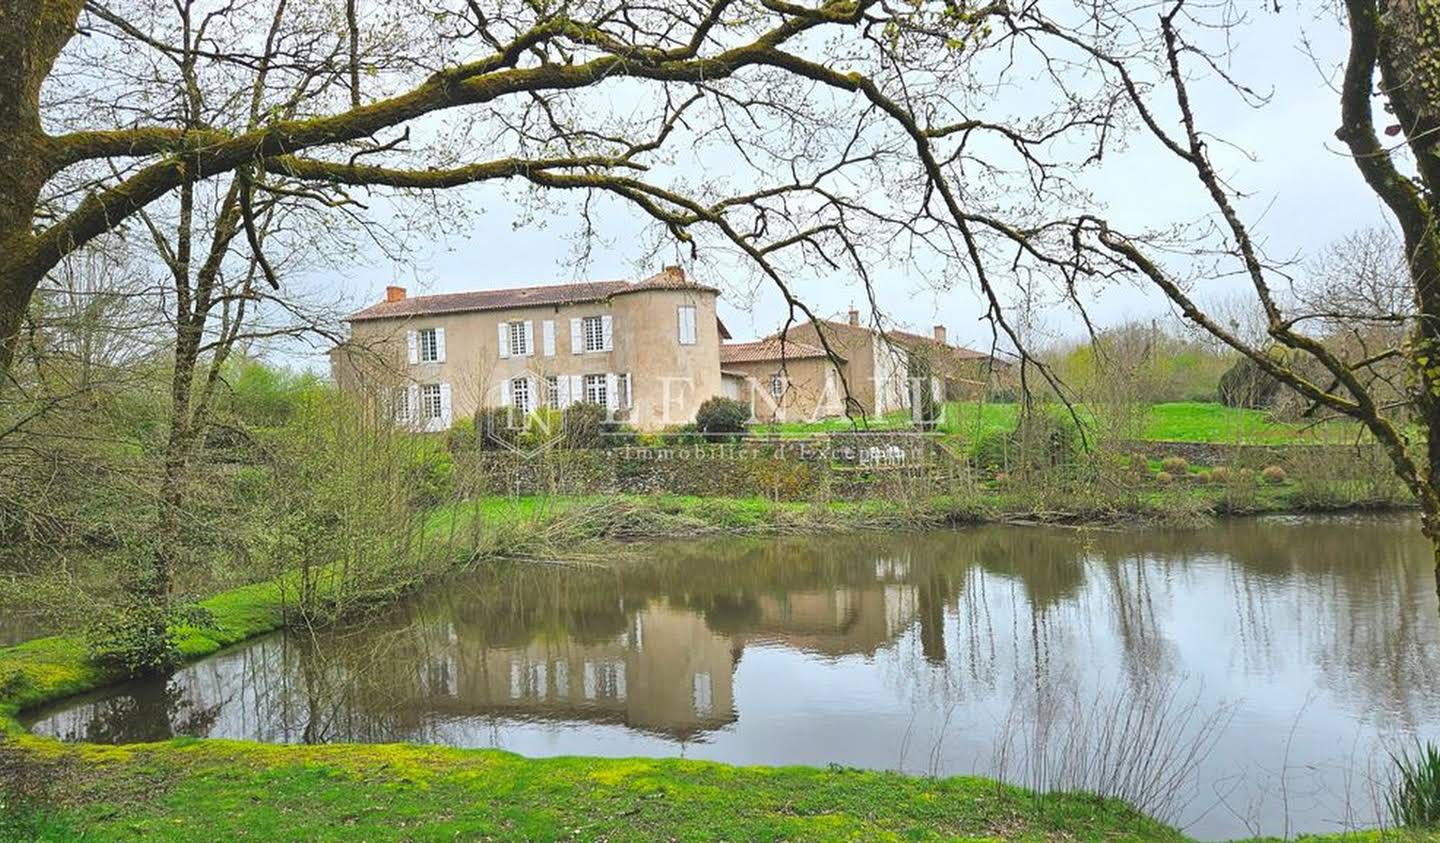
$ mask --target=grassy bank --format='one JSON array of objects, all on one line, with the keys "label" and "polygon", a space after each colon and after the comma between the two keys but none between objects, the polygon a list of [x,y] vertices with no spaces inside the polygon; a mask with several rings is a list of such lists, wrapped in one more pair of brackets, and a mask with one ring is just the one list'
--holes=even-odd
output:
[{"label": "grassy bank", "polygon": [[1182,835],[1115,802],[1081,795],[1034,798],[1024,791],[976,778],[931,779],[865,771],[743,767],[672,759],[523,758],[503,752],[394,745],[273,746],[225,741],[179,741],[122,747],[46,748],[45,768],[34,773],[50,795],[9,818],[12,837],[39,840],[209,840],[245,838],[267,840],[513,839],[518,840],[924,840],[965,838],[1182,840]]},{"label": "grassy bank", "polygon": [[[1322,424],[1276,421],[1261,410],[1227,407],[1215,402],[1172,402],[1154,404],[1146,409],[1139,437],[1148,441],[1223,444],[1282,444],[1303,442],[1354,441],[1358,427],[1347,421],[1326,422]],[[997,432],[1013,430],[1019,417],[1019,404],[1010,403],[957,401],[945,403],[937,428],[939,432],[975,441]],[[812,422],[788,422],[757,425],[754,432],[784,436],[796,436],[852,430],[851,421],[844,419],[823,419]],[[911,429],[912,422],[908,412],[901,411],[868,420],[868,429]],[[1089,416],[1083,404],[1076,407],[1083,420]]]}]

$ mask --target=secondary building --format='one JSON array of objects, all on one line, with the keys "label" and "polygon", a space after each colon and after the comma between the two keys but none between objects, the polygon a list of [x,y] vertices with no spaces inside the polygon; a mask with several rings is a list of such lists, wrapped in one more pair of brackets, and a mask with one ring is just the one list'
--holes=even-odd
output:
[{"label": "secondary building", "polygon": [[720,351],[726,393],[752,404],[757,419],[801,421],[845,415],[848,396],[851,415],[877,416],[911,407],[919,390],[928,388],[936,401],[978,398],[994,376],[1010,366],[990,355],[947,343],[945,326],[936,325],[932,337],[896,330],[881,330],[862,324],[857,310],[851,309],[845,322],[824,319],[797,324],[755,342],[722,344]]}]

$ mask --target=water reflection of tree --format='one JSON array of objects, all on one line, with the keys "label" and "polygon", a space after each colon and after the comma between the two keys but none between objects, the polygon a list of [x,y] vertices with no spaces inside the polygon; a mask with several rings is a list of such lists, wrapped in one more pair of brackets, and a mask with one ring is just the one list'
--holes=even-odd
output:
[{"label": "water reflection of tree", "polygon": [[[1196,531],[1090,531],[996,528],[948,532],[664,543],[647,547],[616,566],[506,564],[480,570],[350,628],[272,639],[227,662],[229,675],[184,681],[213,687],[195,699],[218,700],[236,683],[249,720],[263,720],[273,739],[306,741],[424,739],[436,729],[436,710],[466,712],[460,678],[503,668],[494,652],[529,649],[535,659],[561,659],[569,649],[621,642],[635,650],[636,616],[653,609],[700,619],[710,632],[725,639],[731,666],[748,643],[760,638],[828,657],[883,652],[888,670],[904,697],[946,705],[1022,682],[1039,689],[1079,685],[1100,666],[1118,664],[1132,687],[1181,672],[1179,641],[1233,649],[1247,670],[1274,675],[1282,650],[1301,658],[1322,685],[1358,713],[1392,715],[1400,723],[1422,722],[1434,706],[1424,691],[1440,673],[1434,603],[1422,538],[1390,519],[1341,522],[1236,521]],[[96,736],[123,720],[135,734],[161,734],[154,704],[132,713],[117,699],[113,713],[96,715]],[[1231,637],[1221,639],[1214,628],[1185,628],[1196,617],[1223,619]],[[1216,604],[1181,621],[1181,610],[1198,599]],[[794,617],[802,605],[835,611]],[[477,682],[502,685],[509,677],[479,675]],[[212,729],[200,716],[183,729]],[[673,681],[692,681],[678,664]]]}]

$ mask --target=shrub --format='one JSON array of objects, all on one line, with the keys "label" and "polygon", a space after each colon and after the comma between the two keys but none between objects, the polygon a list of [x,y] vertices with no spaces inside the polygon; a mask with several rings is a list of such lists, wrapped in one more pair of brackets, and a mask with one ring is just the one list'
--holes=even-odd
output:
[{"label": "shrub", "polygon": [[1167,456],[1161,462],[1161,471],[1177,477],[1185,475],[1188,471],[1189,467],[1189,463],[1185,458],[1178,456]]},{"label": "shrub", "polygon": [[1155,480],[1162,485],[1168,485],[1174,482],[1175,476],[1168,472],[1162,470],[1155,475]]},{"label": "shrub", "polygon": [[1271,465],[1264,468],[1261,472],[1261,476],[1268,484],[1279,484],[1285,482],[1287,474],[1283,467],[1276,465]]},{"label": "shrub", "polygon": [[669,429],[662,435],[664,443],[669,446],[703,444],[706,440],[698,425],[694,423],[684,425]]},{"label": "shrub", "polygon": [[428,447],[417,447],[411,454],[405,469],[405,475],[412,505],[424,508],[432,507],[448,499],[453,488],[454,469],[450,451]]},{"label": "shrub", "polygon": [[1012,452],[1018,454],[1023,466],[1030,469],[1054,468],[1073,464],[1079,453],[1079,432],[1071,418],[1041,410],[1023,416],[1018,423],[1012,438]]},{"label": "shrub", "polygon": [[536,409],[526,417],[523,431],[517,437],[518,444],[524,449],[538,449],[546,446],[558,438],[563,437],[564,416],[560,410],[545,407]]},{"label": "shrub", "polygon": [[708,399],[698,407],[695,419],[695,429],[710,441],[736,441],[746,433],[746,424],[750,416],[750,408],[740,401],[726,397],[716,396]]},{"label": "shrub", "polygon": [[516,446],[524,429],[523,423],[515,409],[507,407],[478,408],[470,427],[473,432],[473,447],[480,450],[497,450],[506,445]]},{"label": "shrub", "polygon": [[86,630],[86,640],[91,657],[98,663],[119,669],[129,676],[156,675],[167,671],[180,664],[181,656],[176,646],[173,626],[183,625],[212,629],[215,621],[208,611],[195,607],[170,608],[161,600],[142,596],[133,588],[125,602],[101,612],[91,621]]},{"label": "shrub", "polygon": [[577,402],[572,404],[563,411],[564,443],[566,447],[574,449],[589,449],[603,447],[608,413],[607,408],[599,404],[587,402]]},{"label": "shrub", "polygon": [[1215,484],[1228,484],[1232,479],[1232,472],[1227,466],[1218,466],[1210,470],[1207,478],[1210,483]]},{"label": "shrub", "polygon": [[979,469],[1000,472],[1009,465],[1009,445],[1012,432],[1000,430],[988,430],[976,440],[972,454],[973,464]]},{"label": "shrub", "polygon": [[1391,756],[1396,768],[1395,775],[1386,798],[1387,806],[1394,821],[1407,828],[1434,828],[1440,825],[1440,752],[1435,745],[1428,742],[1417,746],[1414,756],[1406,752]]},{"label": "shrub", "polygon": [[445,447],[451,454],[460,454],[475,450],[480,447],[477,437],[477,430],[475,418],[458,419],[445,434]]}]

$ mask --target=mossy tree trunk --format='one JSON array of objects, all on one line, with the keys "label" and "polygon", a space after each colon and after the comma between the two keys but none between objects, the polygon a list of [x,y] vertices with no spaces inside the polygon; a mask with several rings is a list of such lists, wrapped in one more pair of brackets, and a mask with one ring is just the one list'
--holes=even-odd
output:
[{"label": "mossy tree trunk", "polygon": [[0,379],[7,375],[16,352],[20,328],[30,299],[47,270],[32,228],[39,196],[51,172],[48,140],[41,125],[39,99],[40,90],[61,50],[73,35],[74,25],[83,4],[82,0],[0,0]]}]

